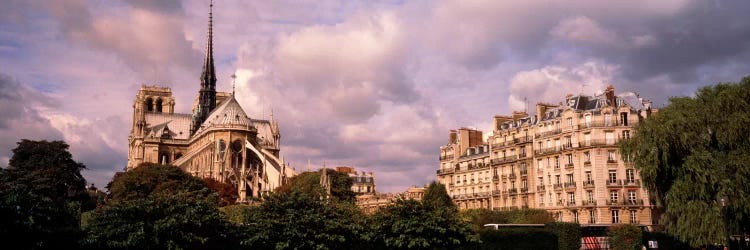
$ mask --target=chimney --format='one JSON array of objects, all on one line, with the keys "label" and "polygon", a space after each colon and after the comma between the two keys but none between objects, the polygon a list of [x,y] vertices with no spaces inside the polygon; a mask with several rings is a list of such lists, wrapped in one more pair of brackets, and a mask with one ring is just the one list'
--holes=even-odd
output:
[{"label": "chimney", "polygon": [[500,130],[500,125],[506,122],[514,120],[509,116],[503,116],[495,115],[494,120],[494,124],[495,130]]},{"label": "chimney", "polygon": [[455,130],[450,130],[449,137],[449,144],[453,144],[457,143],[457,131]]},{"label": "chimney", "polygon": [[519,111],[514,111],[513,114],[513,121],[517,121],[522,118],[526,117],[529,115],[525,112]]},{"label": "chimney", "polygon": [[616,106],[614,91],[614,86],[612,85],[610,85],[606,88],[605,93],[606,97],[608,101],[608,104],[612,106]]},{"label": "chimney", "polygon": [[536,112],[537,120],[540,121],[541,121],[542,118],[547,109],[547,105],[542,103],[537,103],[536,106]]}]

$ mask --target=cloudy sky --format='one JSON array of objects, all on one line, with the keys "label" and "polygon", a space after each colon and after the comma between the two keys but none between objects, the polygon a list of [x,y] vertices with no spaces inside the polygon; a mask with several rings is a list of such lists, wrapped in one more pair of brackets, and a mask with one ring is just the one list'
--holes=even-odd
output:
[{"label": "cloudy sky", "polygon": [[[750,1],[665,0],[497,1],[349,1],[244,1],[216,0],[214,12],[215,54],[219,90],[231,91],[231,74],[237,73],[237,98],[252,118],[267,118],[271,110],[282,125],[282,155],[298,169],[304,169],[308,159],[317,167],[325,161],[328,166],[349,165],[375,173],[379,191],[402,191],[410,185],[422,185],[436,177],[439,147],[447,142],[449,129],[469,125],[489,132],[493,115],[524,109],[524,99],[557,103],[568,93],[592,94],[610,84],[619,92],[634,90],[660,107],[668,103],[668,97],[690,95],[699,87],[719,82],[738,81],[750,71]],[[53,1],[2,0],[0,14],[0,166],[5,166],[18,139],[67,140],[76,159],[89,167],[83,174],[98,186],[105,186],[114,172],[122,170],[127,161],[127,142],[136,90],[143,84],[156,84],[173,87],[178,112],[187,113],[197,92],[206,39],[208,4],[207,0]]]}]

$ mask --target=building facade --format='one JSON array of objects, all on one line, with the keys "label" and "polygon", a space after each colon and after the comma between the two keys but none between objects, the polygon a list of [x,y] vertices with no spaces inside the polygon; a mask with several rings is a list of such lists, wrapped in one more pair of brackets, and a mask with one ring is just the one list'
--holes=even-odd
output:
[{"label": "building facade", "polygon": [[142,86],[136,94],[133,109],[133,119],[131,131],[128,140],[128,162],[126,170],[134,169],[144,163],[156,163],[173,165],[195,176],[214,179],[237,186],[240,202],[246,201],[251,197],[256,197],[281,185],[294,174],[293,169],[286,166],[280,158],[280,133],[278,123],[272,116],[267,120],[250,118],[235,98],[234,93],[217,92],[212,43],[212,11],[210,11],[206,53],[197,96],[190,115],[175,113],[176,102],[170,88],[158,86]]},{"label": "building facade", "polygon": [[405,192],[397,193],[375,193],[369,194],[357,195],[357,205],[363,212],[367,214],[371,214],[376,212],[380,209],[396,203],[395,202],[399,199],[411,199],[415,200],[420,201],[424,198],[426,187],[410,186]]},{"label": "building facade", "polygon": [[602,94],[593,96],[577,95],[568,95],[560,105],[536,104],[536,115],[529,115],[524,112],[514,112],[509,116],[494,116],[494,131],[482,141],[482,131],[464,128],[450,131],[449,143],[440,148],[440,166],[437,172],[439,182],[445,185],[454,202],[462,209],[475,208],[500,209],[527,208],[546,209],[559,220],[587,224],[633,223],[650,225],[657,224],[647,190],[640,183],[638,170],[630,163],[620,157],[617,142],[631,137],[634,127],[655,112],[650,102],[629,91],[615,96],[614,87],[610,86]]},{"label": "building facade", "polygon": [[374,174],[371,172],[360,171],[356,171],[353,167],[345,166],[340,166],[335,168],[337,172],[338,172],[347,174],[352,180],[352,185],[351,189],[358,195],[367,194],[376,194],[376,187]]}]

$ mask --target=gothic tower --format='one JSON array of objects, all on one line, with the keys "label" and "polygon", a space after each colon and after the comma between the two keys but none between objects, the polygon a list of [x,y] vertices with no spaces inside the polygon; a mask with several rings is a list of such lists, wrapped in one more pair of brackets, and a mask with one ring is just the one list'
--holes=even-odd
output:
[{"label": "gothic tower", "polygon": [[192,119],[191,135],[195,133],[200,127],[202,123],[206,120],[208,116],[216,107],[216,92],[215,88],[217,79],[216,79],[213,56],[212,35],[212,9],[213,5],[211,1],[209,14],[208,35],[205,59],[201,76],[201,87],[199,91],[199,101],[198,106],[194,111]]}]

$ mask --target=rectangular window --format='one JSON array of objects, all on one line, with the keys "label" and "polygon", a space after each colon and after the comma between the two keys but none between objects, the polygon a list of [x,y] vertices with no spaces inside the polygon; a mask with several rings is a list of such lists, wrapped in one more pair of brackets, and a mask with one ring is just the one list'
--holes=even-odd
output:
[{"label": "rectangular window", "polygon": [[608,151],[608,162],[614,162],[616,161],[615,152],[616,151],[610,150],[612,151]]},{"label": "rectangular window", "polygon": [[587,115],[584,117],[585,121],[585,126],[588,127],[586,128],[591,127],[591,115]]},{"label": "rectangular window", "polygon": [[612,183],[616,183],[617,178],[617,174],[616,170],[609,170],[609,182]]},{"label": "rectangular window", "polygon": [[610,200],[612,203],[616,203],[618,200],[618,195],[617,191],[610,191]]},{"label": "rectangular window", "polygon": [[567,127],[570,129],[574,128],[573,127],[573,123],[572,118],[568,117],[567,119],[566,117]]},{"label": "rectangular window", "polygon": [[626,130],[622,131],[622,139],[630,139],[630,132],[631,131]]},{"label": "rectangular window", "polygon": [[590,133],[585,133],[584,136],[584,146],[591,146],[591,137]]},{"label": "rectangular window", "polygon": [[569,204],[574,205],[575,203],[575,193],[573,192],[569,193],[568,192]]},{"label": "rectangular window", "polygon": [[555,178],[556,178],[556,182],[554,183],[559,184],[560,184],[560,175],[556,175]]},{"label": "rectangular window", "polygon": [[542,171],[543,167],[543,163],[542,159],[538,159],[537,162],[538,170],[541,171]]},{"label": "rectangular window", "polygon": [[592,224],[596,223],[596,215],[595,210],[591,209],[593,210],[589,210],[589,223]]},{"label": "rectangular window", "polygon": [[559,156],[555,156],[554,159],[554,164],[556,169],[558,169],[560,166]]},{"label": "rectangular window", "polygon": [[620,114],[621,122],[623,126],[628,126],[628,114],[627,112],[623,112],[621,113]]},{"label": "rectangular window", "polygon": [[575,223],[579,223],[579,219],[578,212],[576,211],[572,211],[573,217],[573,222]]},{"label": "rectangular window", "polygon": [[611,145],[615,144],[615,141],[614,132],[608,131],[606,132],[605,133],[605,142],[607,145]]},{"label": "rectangular window", "polygon": [[635,204],[636,202],[636,191],[634,190],[629,190],[628,193],[628,200],[631,204]]},{"label": "rectangular window", "polygon": [[574,183],[574,181],[573,174],[567,174],[567,182],[570,183]]},{"label": "rectangular window", "polygon": [[584,154],[584,161],[588,163],[590,163],[591,159],[591,155],[589,151],[585,151]]},{"label": "rectangular window", "polygon": [[633,224],[637,223],[637,211],[635,210],[630,210],[630,223],[634,223]]},{"label": "rectangular window", "polygon": [[605,115],[604,113],[604,118],[605,126],[610,126],[612,125],[611,120],[612,120],[611,118],[611,114],[607,113]]},{"label": "rectangular window", "polygon": [[593,192],[589,190],[586,194],[586,198],[589,203],[592,203],[594,200]]},{"label": "rectangular window", "polygon": [[572,154],[567,154],[566,156],[568,166],[569,165],[573,165],[573,158]]},{"label": "rectangular window", "polygon": [[594,180],[592,180],[592,175],[591,171],[587,171],[585,172],[586,180],[589,184],[590,183]]},{"label": "rectangular window", "polygon": [[522,181],[522,189],[527,189],[527,181],[528,180],[524,179]]},{"label": "rectangular window", "polygon": [[612,223],[615,224],[620,223],[619,218],[619,210],[613,210],[611,211],[612,217]]},{"label": "rectangular window", "polygon": [[626,178],[628,183],[634,183],[635,181],[634,173],[634,169],[626,169]]}]

